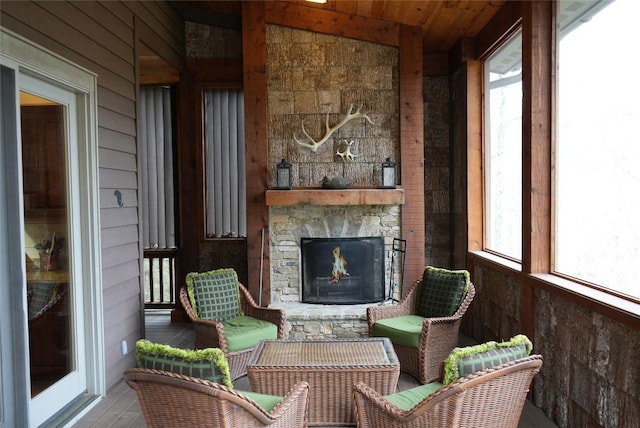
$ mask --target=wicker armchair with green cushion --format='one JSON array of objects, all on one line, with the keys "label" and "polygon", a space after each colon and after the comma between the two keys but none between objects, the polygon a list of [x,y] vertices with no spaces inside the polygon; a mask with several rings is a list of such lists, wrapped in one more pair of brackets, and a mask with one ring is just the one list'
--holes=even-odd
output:
[{"label": "wicker armchair with green cushion", "polygon": [[492,342],[465,348],[455,348],[446,361],[443,383],[433,382],[394,394],[383,396],[362,382],[356,383],[353,388],[356,411],[357,426],[361,428],[437,427],[480,428],[514,428],[518,426],[530,384],[542,365],[542,356],[530,355],[531,343],[525,336],[519,335],[506,342],[500,343]]},{"label": "wicker armchair with green cushion", "polygon": [[194,322],[195,340],[195,347],[199,349],[206,348],[220,348],[229,362],[232,379],[236,379],[246,374],[246,364],[253,349],[260,339],[282,339],[284,335],[285,314],[283,310],[266,308],[258,306],[247,290],[238,280],[236,272],[232,269],[226,268],[202,273],[189,273],[186,277],[185,285],[180,289],[180,300],[190,319]]},{"label": "wicker armchair with green cushion", "polygon": [[136,356],[139,368],[125,370],[124,376],[127,383],[136,393],[146,422],[149,427],[176,427],[180,426],[205,427],[306,427],[308,422],[308,395],[309,385],[305,382],[297,382],[285,397],[235,390],[232,385],[228,362],[220,349],[185,350],[141,340],[136,343]]},{"label": "wicker armchair with green cushion", "polygon": [[398,304],[367,307],[367,319],[370,336],[389,337],[393,345],[401,365],[401,370],[412,375],[423,384],[437,379],[441,376],[443,362],[458,343],[458,336],[461,319],[474,298],[475,290],[467,270],[449,270],[427,266],[421,279],[415,282],[407,293]]}]

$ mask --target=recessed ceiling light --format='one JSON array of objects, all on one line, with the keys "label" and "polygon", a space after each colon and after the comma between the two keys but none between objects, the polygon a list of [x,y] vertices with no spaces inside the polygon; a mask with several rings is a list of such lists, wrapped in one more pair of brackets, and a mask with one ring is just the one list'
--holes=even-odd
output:
[{"label": "recessed ceiling light", "polygon": [[305,1],[316,3],[323,3],[321,4],[327,3],[327,0],[307,0]]}]

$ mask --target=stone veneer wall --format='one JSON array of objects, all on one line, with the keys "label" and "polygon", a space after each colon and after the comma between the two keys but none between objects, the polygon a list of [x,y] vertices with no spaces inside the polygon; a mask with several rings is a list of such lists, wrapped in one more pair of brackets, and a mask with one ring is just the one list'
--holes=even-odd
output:
[{"label": "stone veneer wall", "polygon": [[425,177],[425,265],[459,269],[466,268],[464,264],[452,265],[451,208],[451,162],[449,108],[449,76],[426,76],[423,83],[424,103],[425,165],[424,171]]},{"label": "stone veneer wall", "polygon": [[[532,400],[551,419],[560,427],[640,427],[640,365],[638,357],[640,353],[640,330],[618,322],[541,289],[535,289],[534,334],[531,339],[534,346],[533,352],[543,355],[543,365],[540,373],[534,378]],[[519,333],[521,287],[516,277],[489,268],[474,262],[473,280],[477,290],[472,307],[473,327],[473,338],[480,342],[506,339]]]},{"label": "stone veneer wall", "polygon": [[[385,287],[387,296],[391,269],[391,254],[394,237],[400,237],[400,206],[318,206],[305,204],[285,207],[270,207],[270,227],[271,307],[283,308],[287,314],[287,337],[299,339],[308,338],[333,338],[363,336],[367,335],[366,313],[365,308],[370,305],[321,305],[300,303],[301,297],[301,260],[300,237],[350,237],[383,236],[385,240]],[[396,258],[394,283],[399,284],[401,277],[400,261]],[[399,287],[396,287],[395,299],[399,297]]]},{"label": "stone veneer wall", "polygon": [[[319,187],[324,177],[344,176],[352,180],[354,186],[376,186],[380,184],[381,164],[388,156],[397,161],[400,168],[398,48],[336,36],[267,24],[267,53],[269,180],[271,186],[275,185],[275,167],[281,158],[287,158],[292,164],[294,186]],[[367,113],[373,124],[362,118],[354,119],[336,131],[334,135],[314,152],[297,144],[293,137],[306,140],[301,128],[303,120],[306,131],[317,141],[325,134],[325,123],[329,113],[329,126],[334,126],[346,115],[351,104],[354,112],[362,105],[361,113]],[[351,151],[357,155],[354,162],[343,162],[336,152],[345,150],[346,141],[353,141]]]}]

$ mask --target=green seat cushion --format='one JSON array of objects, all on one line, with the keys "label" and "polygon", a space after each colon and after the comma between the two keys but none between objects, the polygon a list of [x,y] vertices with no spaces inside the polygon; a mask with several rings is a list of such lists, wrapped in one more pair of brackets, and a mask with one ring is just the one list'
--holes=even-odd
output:
[{"label": "green seat cushion", "polygon": [[452,316],[457,311],[469,288],[470,278],[469,272],[465,270],[449,270],[427,266],[424,271],[420,288],[417,300],[417,314],[427,318]]},{"label": "green seat cushion", "polygon": [[403,315],[398,317],[383,319],[378,321],[373,325],[372,332],[372,336],[379,337],[388,337],[392,343],[403,346],[418,348],[422,328],[422,324],[425,318],[418,315]]},{"label": "green seat cushion", "polygon": [[223,322],[224,329],[229,351],[232,352],[255,347],[258,341],[264,339],[277,339],[278,329],[276,325],[267,321],[261,320],[247,316],[240,316]]},{"label": "green seat cushion", "polygon": [[492,341],[477,345],[461,348],[455,348],[445,361],[444,370],[444,384],[449,384],[457,379],[482,370],[499,365],[528,356],[532,349],[532,342],[524,335],[516,335],[508,341],[499,343]]},{"label": "green seat cushion", "polygon": [[238,391],[243,393],[246,396],[250,398],[260,405],[266,412],[271,412],[276,405],[281,401],[282,401],[283,397],[258,393],[246,391]]},{"label": "green seat cushion", "polygon": [[238,279],[235,270],[231,268],[225,268],[202,273],[192,272],[186,275],[186,280],[187,290],[193,310],[199,318],[214,321],[225,321],[242,315],[240,304],[240,297],[238,287]]},{"label": "green seat cushion", "polygon": [[442,387],[443,385],[437,382],[433,382],[393,394],[385,396],[388,401],[398,407],[408,412],[425,398]]},{"label": "green seat cushion", "polygon": [[232,388],[232,384],[227,359],[219,348],[212,348],[197,350],[189,350],[174,348],[168,345],[153,343],[145,339],[136,341],[136,356],[138,367],[166,371],[211,381]]}]

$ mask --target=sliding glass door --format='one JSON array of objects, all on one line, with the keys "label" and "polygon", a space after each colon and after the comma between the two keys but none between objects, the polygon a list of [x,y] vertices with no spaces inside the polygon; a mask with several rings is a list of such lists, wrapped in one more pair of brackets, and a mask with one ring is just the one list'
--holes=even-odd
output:
[{"label": "sliding glass door", "polygon": [[0,372],[2,380],[0,399],[0,421],[8,426],[33,427],[61,423],[63,410],[71,404],[87,402],[104,393],[104,347],[103,343],[96,116],[95,98],[96,76],[27,42],[0,31],[2,37],[0,102],[2,107],[0,162],[0,256],[0,283]]},{"label": "sliding glass door", "polygon": [[78,124],[74,93],[29,76],[20,78],[20,113],[24,214],[24,253],[26,258],[30,384],[31,388],[31,421],[37,424],[44,421],[67,403],[70,397],[77,397],[86,390],[86,374],[82,295],[82,287],[77,285],[74,267],[77,262],[74,252],[81,244],[71,224],[78,211],[78,196],[73,184],[79,182],[77,163],[76,145]]}]

